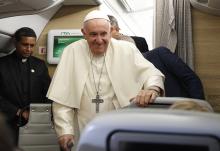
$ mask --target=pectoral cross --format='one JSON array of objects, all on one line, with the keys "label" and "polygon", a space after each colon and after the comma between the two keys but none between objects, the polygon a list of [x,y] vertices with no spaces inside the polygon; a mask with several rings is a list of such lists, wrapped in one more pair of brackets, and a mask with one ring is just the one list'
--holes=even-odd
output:
[{"label": "pectoral cross", "polygon": [[104,102],[104,100],[100,98],[99,94],[97,94],[95,99],[92,99],[92,103],[96,103],[96,113],[100,112],[99,111],[99,104]]}]

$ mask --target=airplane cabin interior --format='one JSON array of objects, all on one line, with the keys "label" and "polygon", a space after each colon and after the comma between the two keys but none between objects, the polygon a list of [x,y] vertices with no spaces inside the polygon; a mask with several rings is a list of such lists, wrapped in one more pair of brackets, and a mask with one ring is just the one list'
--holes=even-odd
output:
[{"label": "airplane cabin interior", "polygon": [[[155,48],[161,46],[168,47],[172,53],[176,53],[199,77],[204,88],[205,99],[189,99],[192,101],[206,107],[208,111],[204,112],[176,110],[171,110],[170,106],[176,102],[180,102],[188,100],[188,98],[176,97],[157,97],[154,103],[145,108],[139,108],[134,104],[118,110],[98,116],[87,125],[76,145],[72,149],[72,151],[147,151],[220,151],[220,69],[220,52],[220,0],[151,0],[147,1],[141,0],[0,0],[0,58],[8,55],[14,52],[15,48],[13,39],[13,35],[16,30],[22,27],[30,27],[37,33],[37,42],[32,55],[45,61],[48,68],[50,77],[52,78],[59,63],[63,49],[69,44],[84,38],[81,29],[84,16],[91,11],[98,9],[117,18],[120,26],[120,30],[124,35],[135,36],[140,36],[145,38],[150,51]],[[19,136],[22,151],[61,151],[57,141],[56,133],[54,128],[51,104],[30,104],[29,123],[20,129],[21,135]]]}]

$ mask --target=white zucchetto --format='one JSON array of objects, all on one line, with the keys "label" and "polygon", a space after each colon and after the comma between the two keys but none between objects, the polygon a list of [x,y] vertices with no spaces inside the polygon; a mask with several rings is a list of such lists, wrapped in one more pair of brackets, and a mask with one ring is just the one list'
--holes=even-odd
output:
[{"label": "white zucchetto", "polygon": [[110,22],[109,18],[108,18],[107,14],[106,14],[102,11],[98,10],[94,10],[90,12],[85,16],[83,23],[84,22],[85,22],[89,20],[96,19],[104,19]]}]

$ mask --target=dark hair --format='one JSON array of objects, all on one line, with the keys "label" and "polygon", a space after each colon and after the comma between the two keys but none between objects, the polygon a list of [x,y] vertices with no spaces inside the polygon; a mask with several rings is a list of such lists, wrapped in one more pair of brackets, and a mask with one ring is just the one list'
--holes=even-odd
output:
[{"label": "dark hair", "polygon": [[113,26],[117,28],[119,28],[118,22],[116,18],[115,17],[111,15],[107,15],[109,18],[111,26]]},{"label": "dark hair", "polygon": [[17,42],[21,40],[21,37],[24,37],[22,36],[27,37],[35,37],[36,38],[37,37],[35,31],[32,29],[28,27],[23,27],[19,29],[15,32],[14,37]]}]

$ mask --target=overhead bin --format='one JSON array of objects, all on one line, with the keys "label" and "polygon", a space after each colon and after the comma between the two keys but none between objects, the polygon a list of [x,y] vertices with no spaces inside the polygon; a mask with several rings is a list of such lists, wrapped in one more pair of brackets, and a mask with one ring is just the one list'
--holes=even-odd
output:
[{"label": "overhead bin", "polygon": [[190,0],[191,3],[193,7],[194,7],[204,12],[215,15],[220,15],[220,0]]},{"label": "overhead bin", "polygon": [[61,4],[64,0],[1,0],[0,3],[0,18],[2,18],[14,16],[25,15],[38,13],[49,9]]},{"label": "overhead bin", "polygon": [[65,5],[97,5],[101,4],[101,1],[99,0],[0,0],[0,18],[22,15],[35,14],[49,9],[58,5],[64,4]]}]

